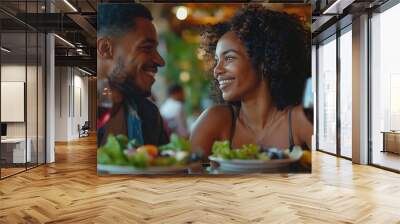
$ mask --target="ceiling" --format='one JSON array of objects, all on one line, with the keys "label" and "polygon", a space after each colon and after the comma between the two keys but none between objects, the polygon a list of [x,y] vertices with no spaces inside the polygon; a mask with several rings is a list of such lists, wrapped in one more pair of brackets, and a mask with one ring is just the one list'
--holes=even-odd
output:
[{"label": "ceiling", "polygon": [[352,18],[357,16],[368,11],[372,11],[377,8],[389,1],[387,0],[312,0],[312,27],[313,43],[315,44],[328,37],[335,33],[339,28],[339,30],[352,23]]},{"label": "ceiling", "polygon": [[[67,65],[72,63],[77,66],[84,64],[89,70],[96,71],[96,65],[96,9],[97,2],[134,2],[132,1],[110,0],[48,0],[47,6],[45,0],[39,1],[32,1],[0,0],[0,23],[2,32],[7,34],[2,34],[2,41],[3,45],[14,49],[14,55],[25,55],[25,39],[23,34],[27,28],[31,31],[50,32],[54,32],[69,42],[76,46],[73,48],[60,39],[56,37],[56,63],[59,65]],[[381,5],[388,0],[283,0],[270,0],[261,2],[312,3],[312,28],[313,38],[325,36],[328,29],[348,15],[353,16],[368,9],[372,9]],[[28,38],[28,49],[27,47],[28,59],[30,54],[35,52],[36,47],[34,43],[30,43],[31,38]],[[142,0],[143,3],[150,3],[155,1]],[[158,0],[159,4],[164,1]],[[330,7],[330,11],[326,10]],[[52,13],[49,12],[51,8]],[[69,6],[66,1],[71,5]]]},{"label": "ceiling", "polygon": [[[94,73],[96,70],[96,59],[95,55],[96,39],[96,0],[54,0],[40,1],[32,1],[0,0],[0,24],[2,32],[2,45],[13,50],[1,59],[15,62],[24,60],[26,56],[28,60],[37,57],[36,51],[40,51],[44,44],[39,44],[39,50],[37,47],[36,33],[50,32],[55,33],[63,39],[55,37],[55,43],[56,65],[78,66]],[[3,51],[1,55],[6,55]],[[62,40],[66,40],[69,44]]]}]

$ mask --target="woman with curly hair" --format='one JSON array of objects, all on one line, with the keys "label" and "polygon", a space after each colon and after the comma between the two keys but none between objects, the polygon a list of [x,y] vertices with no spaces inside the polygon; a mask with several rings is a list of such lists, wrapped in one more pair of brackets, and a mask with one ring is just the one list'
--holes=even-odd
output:
[{"label": "woman with curly hair", "polygon": [[301,105],[305,81],[311,75],[310,33],[296,17],[280,12],[270,10],[260,5],[251,5],[243,8],[228,22],[208,27],[202,34],[202,47],[209,59],[214,58],[213,74],[217,95],[220,99],[220,104],[207,109],[197,120],[191,136],[192,150],[203,149],[207,157],[215,140],[229,140],[232,148],[238,148],[245,144],[257,144],[264,147],[275,147],[283,149],[299,145],[311,149],[311,138],[313,127],[306,117]]}]

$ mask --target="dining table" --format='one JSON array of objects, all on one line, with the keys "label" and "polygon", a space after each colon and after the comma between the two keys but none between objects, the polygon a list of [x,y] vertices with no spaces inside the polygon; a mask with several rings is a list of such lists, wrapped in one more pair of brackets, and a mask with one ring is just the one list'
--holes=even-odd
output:
[{"label": "dining table", "polygon": [[146,169],[136,169],[131,167],[113,166],[105,166],[98,163],[98,174],[101,175],[119,174],[134,175],[181,175],[185,176],[202,175],[209,175],[213,176],[226,175],[236,175],[256,173],[271,173],[269,174],[278,173],[311,173],[311,164],[306,165],[302,164],[298,161],[282,167],[254,170],[242,170],[238,169],[234,170],[227,170],[221,169],[220,165],[213,161],[205,161],[203,162],[198,162],[191,164],[186,167],[182,169],[167,168],[163,169],[152,168]]}]

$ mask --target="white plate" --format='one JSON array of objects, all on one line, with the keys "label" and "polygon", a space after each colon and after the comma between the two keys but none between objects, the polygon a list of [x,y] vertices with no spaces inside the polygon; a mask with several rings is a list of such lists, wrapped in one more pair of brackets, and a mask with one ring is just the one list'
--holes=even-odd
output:
[{"label": "white plate", "polygon": [[219,165],[218,169],[222,171],[233,172],[237,173],[260,172],[272,172],[283,171],[282,169],[287,167],[291,164],[297,162],[300,158],[292,159],[291,158],[285,159],[275,159],[266,161],[262,160],[241,160],[235,159],[231,160],[227,160],[220,157],[209,156],[209,159],[214,162],[217,162]]},{"label": "white plate", "polygon": [[97,164],[97,171],[102,174],[126,174],[143,175],[152,174],[150,175],[159,174],[186,174],[188,173],[188,169],[193,167],[197,165],[198,166],[200,164],[195,163],[194,164],[186,165],[164,166],[166,167],[155,166],[151,166],[147,168],[144,169],[136,168],[132,166],[121,166],[111,165]]}]

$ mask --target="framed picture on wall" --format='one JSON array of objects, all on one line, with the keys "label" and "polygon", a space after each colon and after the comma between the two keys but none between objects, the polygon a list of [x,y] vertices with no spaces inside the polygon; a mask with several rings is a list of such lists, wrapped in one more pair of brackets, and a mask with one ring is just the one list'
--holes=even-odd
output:
[{"label": "framed picture on wall", "polygon": [[165,3],[140,4],[135,3],[99,3],[97,19],[98,106],[97,139],[98,143],[97,166],[99,174],[186,174],[219,175],[245,173],[280,173],[284,172],[311,173],[311,140],[313,125],[304,112],[303,102],[306,82],[311,75],[311,8],[309,4],[245,4],[189,3],[185,4]]},{"label": "framed picture on wall", "polygon": [[25,82],[10,82],[2,81],[1,84],[1,122],[24,122],[25,106],[24,107],[25,97]]}]

